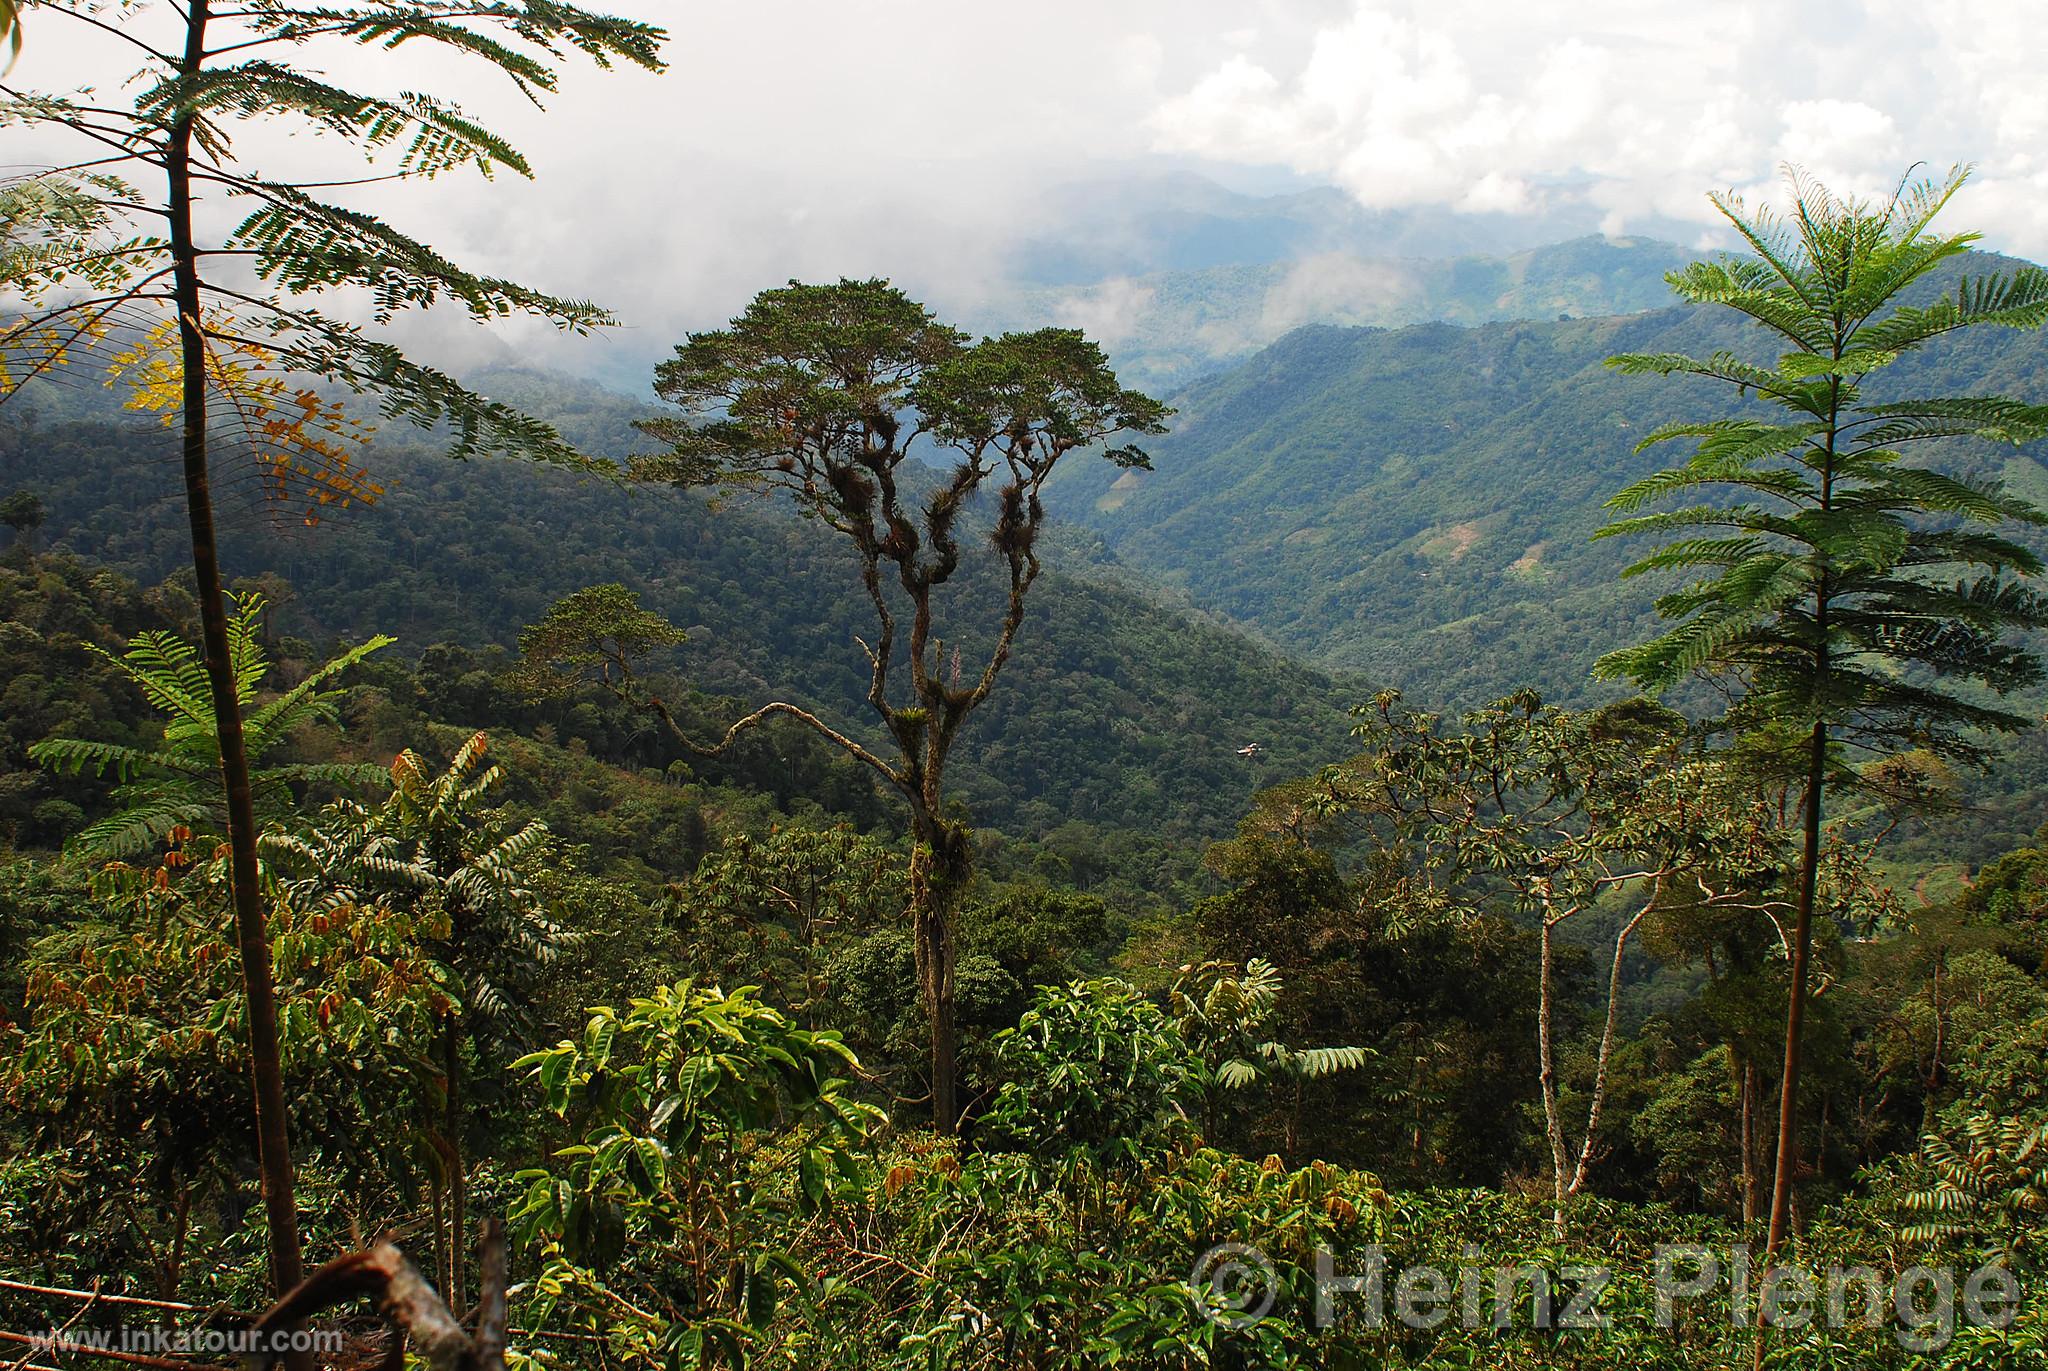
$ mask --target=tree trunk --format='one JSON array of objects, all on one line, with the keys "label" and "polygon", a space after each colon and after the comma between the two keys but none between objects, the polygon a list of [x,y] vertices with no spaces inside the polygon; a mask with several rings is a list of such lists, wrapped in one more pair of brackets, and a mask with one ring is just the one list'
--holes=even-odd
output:
[{"label": "tree trunk", "polygon": [[444,1022],[443,1036],[444,1102],[444,1130],[447,1134],[449,1177],[449,1259],[444,1293],[451,1308],[466,1308],[464,1260],[466,1245],[466,1169],[460,1096],[460,1036],[455,1015],[451,1013]]},{"label": "tree trunk", "polygon": [[432,1250],[430,1256],[434,1281],[445,1286],[448,1270],[448,1258],[446,1250],[447,1228],[443,1199],[444,1189],[441,1173],[430,1167],[428,1173],[429,1223]]},{"label": "tree trunk", "polygon": [[1603,1111],[1607,1077],[1618,1026],[1620,982],[1629,937],[1648,911],[1648,905],[1618,931],[1610,971],[1608,997],[1585,1130],[1575,1163],[1570,1155],[1561,1112],[1553,1036],[1554,1000],[1554,943],[1556,926],[1578,912],[1578,906],[1554,916],[1547,907],[1541,917],[1539,983],[1539,1086],[1553,1166],[1553,1227],[1560,1239],[1566,1234],[1565,1210],[1568,1202],[1582,1190],[1590,1170],[1597,1131]]},{"label": "tree trunk", "polygon": [[1590,1172],[1597,1133],[1602,1117],[1614,1046],[1618,1033],[1622,977],[1628,943],[1633,933],[1653,907],[1658,888],[1653,885],[1649,901],[1617,932],[1611,964],[1606,1007],[1601,1038],[1597,1053],[1585,1131],[1565,1198],[1575,1197],[1584,1188]]},{"label": "tree trunk", "polygon": [[931,1105],[934,1128],[942,1135],[951,1135],[958,1127],[955,915],[970,873],[967,833],[933,814],[921,812],[916,818],[914,847],[910,864],[910,910],[916,966],[922,1002],[930,1024]]},{"label": "tree trunk", "polygon": [[1555,922],[1547,911],[1541,915],[1539,987],[1539,1087],[1545,1115],[1546,1133],[1552,1155],[1554,1188],[1553,1225],[1561,1239],[1565,1233],[1564,1209],[1567,1198],[1568,1179],[1566,1146],[1558,1101],[1552,1037],[1554,956],[1553,947]]},{"label": "tree trunk", "polygon": [[1947,1025],[1942,994],[1942,982],[1946,964],[1947,948],[1937,948],[1930,986],[1930,1005],[1934,1022],[1930,1061],[1923,1078],[1923,1106],[1921,1132],[1927,1134],[1933,1127],[1938,1105],[1938,1093],[1944,1078],[1944,1057]]},{"label": "tree trunk", "polygon": [[[259,1164],[266,1214],[272,1283],[281,1296],[303,1278],[281,1065],[272,963],[260,885],[252,789],[229,641],[208,470],[206,373],[197,254],[192,228],[191,150],[194,118],[186,112],[171,120],[167,151],[169,224],[181,350],[183,474],[205,661],[216,722],[225,797],[237,941],[245,990]],[[190,78],[202,65],[209,0],[190,0],[182,74]]]},{"label": "tree trunk", "polygon": [[1804,1016],[1807,994],[1812,923],[1818,877],[1827,731],[1824,720],[1813,725],[1804,812],[1803,850],[1794,929],[1774,1184],[1766,1256],[1774,1255],[1783,1243],[1797,1163],[1798,1085],[1802,1061]]},{"label": "tree trunk", "polygon": [[[1827,728],[1825,720],[1816,720],[1812,729],[1803,821],[1803,846],[1792,948],[1783,1076],[1781,1083],[1776,1159],[1769,1229],[1766,1243],[1764,1273],[1768,1275],[1771,1260],[1783,1244],[1790,1215],[1797,1163],[1798,1087],[1802,1058],[1804,1021],[1813,911],[1815,905],[1820,847]],[[1763,1367],[1767,1325],[1759,1318],[1753,1364],[1758,1371]]]},{"label": "tree trunk", "polygon": [[1740,1130],[1741,1204],[1742,1219],[1745,1226],[1755,1222],[1759,1208],[1760,1191],[1757,1161],[1757,1087],[1754,1063],[1744,1058],[1740,1068]]},{"label": "tree trunk", "polygon": [[176,1300],[181,1284],[185,1250],[189,1234],[192,1195],[199,1182],[187,1181],[180,1184],[171,1214],[172,1230],[169,1251],[162,1265],[159,1288],[161,1299]]}]

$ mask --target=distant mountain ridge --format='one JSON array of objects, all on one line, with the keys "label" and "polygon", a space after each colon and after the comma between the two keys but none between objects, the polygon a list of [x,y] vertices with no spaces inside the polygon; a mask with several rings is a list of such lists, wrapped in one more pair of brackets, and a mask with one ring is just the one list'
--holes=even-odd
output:
[{"label": "distant mountain ridge", "polygon": [[[231,577],[276,573],[291,583],[292,599],[274,616],[281,631],[314,640],[391,632],[405,655],[448,641],[474,650],[507,646],[557,598],[591,584],[620,580],[690,633],[668,667],[693,688],[751,705],[793,699],[872,741],[867,669],[856,635],[871,634],[872,614],[840,540],[772,501],[735,498],[716,513],[694,494],[633,488],[509,461],[450,462],[418,434],[381,434],[364,463],[390,490],[378,504],[282,539],[232,505],[224,534]],[[1341,757],[1349,748],[1345,707],[1362,699],[1362,687],[1300,664],[1211,617],[1161,600],[1103,555],[1098,537],[1069,526],[1046,538],[1046,568],[998,690],[975,716],[956,761],[953,789],[977,822],[1036,837],[1072,819],[1157,837],[1210,838],[1227,835],[1256,789]],[[49,507],[41,542],[151,582],[187,565],[183,516],[165,431],[144,422],[107,423],[117,398],[95,387],[58,395],[70,403],[45,419],[11,409],[0,424],[0,493],[29,488]],[[630,425],[646,406],[585,382],[516,370],[477,377],[488,392],[554,421],[585,450],[614,456],[641,441]],[[963,569],[943,607],[945,637],[974,653],[1003,592],[985,557]]]},{"label": "distant mountain ridge", "polygon": [[1304,325],[1399,326],[1437,321],[1472,324],[1498,320],[1615,315],[1656,308],[1669,300],[1665,274],[1690,259],[1690,252],[1666,242],[1588,236],[1501,256],[1396,257],[1335,250],[1285,260],[1116,277],[1090,284],[1022,287],[973,321],[984,330],[1033,327],[1049,321],[1080,328],[1105,345],[1127,384],[1170,389],[1227,366]]},{"label": "distant mountain ridge", "polygon": [[[1173,433],[1151,445],[1154,472],[1062,471],[1048,495],[1056,511],[1100,531],[1121,560],[1327,669],[1353,671],[1440,703],[1470,706],[1527,683],[1565,702],[1600,697],[1587,672],[1599,654],[1650,630],[1655,586],[1615,579],[1643,547],[1588,540],[1605,519],[1602,502],[1630,479],[1681,454],[1632,453],[1639,435],[1667,419],[1728,413],[1730,394],[1705,384],[1621,376],[1602,365],[1616,351],[1757,352],[1761,339],[1728,311],[1668,308],[1627,317],[1383,328],[1304,327],[1229,370],[1179,391]],[[1895,394],[1995,393],[2048,403],[2048,338],[1997,331],[1948,339],[1903,362],[1881,382]],[[1973,447],[1956,449],[1947,460],[2048,498],[2048,451]],[[2014,264],[1980,254],[1971,272]]]},{"label": "distant mountain ridge", "polygon": [[[1535,213],[1471,212],[1436,206],[1369,208],[1348,192],[1326,185],[1264,194],[1231,189],[1201,174],[1136,171],[1053,186],[1037,199],[1039,227],[1025,233],[1007,255],[1006,275],[1022,282],[1073,286],[1115,277],[1277,263],[1329,253],[1391,260],[1502,256],[1604,232],[1601,211],[1584,202],[1561,202],[1559,207]],[[1637,237],[1692,238],[1698,226],[1655,218],[1628,225]]]},{"label": "distant mountain ridge", "polygon": [[1128,383],[1154,388],[1178,386],[1227,366],[1300,326],[1311,324],[1397,326],[1440,320],[1462,323],[1616,314],[1657,307],[1667,298],[1663,274],[1692,255],[1664,238],[1692,238],[1698,227],[1660,219],[1632,226],[1634,237],[1610,237],[1590,204],[1572,202],[1538,213],[1461,212],[1442,207],[1368,208],[1347,192],[1324,185],[1261,195],[1228,188],[1199,174],[1139,172],[1054,186],[1035,200],[1036,224],[1005,252],[977,298],[958,311],[964,324],[978,331],[1038,327],[1050,321],[1080,328],[1105,345]]}]

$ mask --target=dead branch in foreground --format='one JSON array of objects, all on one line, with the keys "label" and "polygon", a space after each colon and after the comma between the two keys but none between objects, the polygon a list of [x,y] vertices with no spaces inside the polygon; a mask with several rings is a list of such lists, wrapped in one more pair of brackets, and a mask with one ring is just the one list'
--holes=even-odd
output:
[{"label": "dead branch in foreground", "polygon": [[[482,1289],[473,1336],[406,1256],[387,1239],[324,1264],[278,1301],[255,1325],[256,1333],[280,1334],[327,1310],[367,1296],[392,1331],[392,1342],[381,1365],[388,1371],[402,1369],[407,1343],[436,1371],[505,1371],[507,1255],[502,1221],[494,1218],[485,1225],[482,1238]],[[284,1352],[267,1353],[263,1365],[270,1368],[287,1359]]]}]

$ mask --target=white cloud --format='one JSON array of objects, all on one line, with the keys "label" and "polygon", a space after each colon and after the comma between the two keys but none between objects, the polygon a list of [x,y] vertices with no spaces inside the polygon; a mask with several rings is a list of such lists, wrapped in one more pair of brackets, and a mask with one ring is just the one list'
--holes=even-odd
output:
[{"label": "white cloud", "polygon": [[1458,209],[1469,212],[1524,213],[1536,207],[1536,197],[1530,184],[1519,177],[1490,170],[1468,187],[1455,203]]},{"label": "white cloud", "polygon": [[1713,223],[1707,190],[1770,190],[1778,162],[1793,161],[1851,193],[1879,193],[1913,162],[1977,161],[1981,173],[1956,216],[1977,216],[1993,237],[2019,252],[2048,253],[2048,203],[2033,192],[2048,171],[2048,87],[2038,79],[2022,12],[2007,0],[1952,0],[1930,7],[1893,0],[1808,0],[1790,25],[1781,6],[1757,0],[1719,0],[1707,12],[1691,0],[1359,0],[1288,44],[1223,59],[1157,104],[1149,123],[1160,151],[1231,161],[1272,163],[1340,184],[1370,208],[1441,205],[1472,212],[1521,213],[1558,200],[1583,200],[1600,209],[1611,232],[1648,218]]},{"label": "white cloud", "polygon": [[[812,0],[708,6],[665,0],[621,0],[603,7],[672,26],[667,73],[598,72],[571,56],[560,88],[536,110],[489,68],[410,45],[396,52],[316,44],[286,52],[286,60],[317,64],[337,83],[384,91],[431,90],[505,135],[533,161],[535,180],[452,173],[425,184],[376,186],[358,198],[467,266],[613,306],[628,327],[597,342],[498,328],[510,347],[559,365],[586,365],[593,351],[641,360],[694,329],[722,324],[756,291],[794,277],[890,275],[954,314],[969,309],[1018,235],[1040,228],[1033,199],[1046,186],[1091,175],[1090,163],[1147,156],[1143,120],[1163,82],[1179,83],[1224,50],[1220,23],[1201,44],[1173,40],[1180,13],[1173,0],[1134,0],[1111,15],[1084,0],[1048,0],[1026,12],[921,0]],[[136,65],[130,48],[51,11],[30,16],[28,43],[9,83],[61,93],[89,83],[115,92]],[[280,137],[282,123],[241,129],[236,151],[271,169],[355,176],[344,152],[313,137]],[[172,20],[166,0],[141,0],[123,22],[162,38]],[[6,163],[60,160],[62,152],[12,133]],[[434,348],[466,335],[451,322],[426,326]]]},{"label": "white cloud", "polygon": [[[1020,240],[1073,231],[1045,187],[1099,181],[1162,162],[1250,185],[1281,169],[1341,186],[1367,205],[1441,207],[1479,215],[1522,215],[1574,200],[1615,234],[1654,224],[1687,238],[1710,230],[1709,189],[1770,190],[1777,160],[1793,156],[1860,189],[1885,186],[1911,161],[1975,160],[1982,173],[1952,218],[1987,229],[1991,245],[2048,257],[2048,95],[2020,5],[2003,0],[1801,0],[1796,21],[1759,0],[1127,0],[1050,0],[1024,9],[928,0],[795,0],[724,6],[620,0],[618,8],[674,26],[668,74],[598,74],[573,62],[546,112],[528,108],[501,82],[427,53],[307,48],[337,81],[449,95],[531,154],[538,179],[445,177],[429,185],[368,190],[378,211],[473,267],[615,305],[628,327],[595,345],[513,331],[499,344],[561,365],[589,365],[592,353],[630,360],[633,374],[686,330],[719,324],[764,285],[842,273],[892,276],[958,317],[1000,286],[1006,251]],[[115,41],[72,32],[55,11],[31,10],[28,47],[10,82],[61,91],[87,80],[112,94],[132,64]],[[284,140],[258,125],[237,141],[262,164],[299,169],[319,161],[318,139]],[[478,338],[451,320],[427,328],[435,350]],[[1135,295],[1108,293],[1110,328],[1147,307]],[[24,164],[43,152],[15,133],[6,158]],[[126,12],[135,25],[168,11],[159,0]]]},{"label": "white cloud", "polygon": [[1080,329],[1094,340],[1107,346],[1115,346],[1133,335],[1156,300],[1157,288],[1125,277],[1116,277],[1082,290],[1071,291],[1055,302],[1053,308],[1054,322],[1064,327]]},{"label": "white cloud", "polygon": [[1791,101],[1783,106],[1780,115],[1782,130],[1775,149],[1781,159],[1804,168],[1832,187],[1855,181],[1867,184],[1873,176],[1881,182],[1896,178],[1900,170],[1901,142],[1893,117],[1861,101],[1820,99]]}]

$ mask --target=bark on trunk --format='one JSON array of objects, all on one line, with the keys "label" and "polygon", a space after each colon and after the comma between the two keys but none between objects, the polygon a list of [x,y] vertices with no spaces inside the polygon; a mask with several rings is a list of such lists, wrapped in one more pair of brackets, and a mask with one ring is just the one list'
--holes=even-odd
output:
[{"label": "bark on trunk", "polygon": [[1575,1160],[1571,1158],[1563,1124],[1555,1068],[1553,1038],[1554,994],[1554,928],[1577,912],[1576,908],[1556,917],[1546,911],[1542,919],[1539,979],[1539,1084],[1553,1164],[1554,1196],[1553,1226],[1560,1237],[1565,1235],[1565,1207],[1584,1188],[1591,1169],[1597,1132],[1604,1110],[1605,1094],[1618,1027],[1622,973],[1629,939],[1652,907],[1650,901],[1618,931],[1612,956],[1602,1034],[1597,1054],[1584,1134]]},{"label": "bark on trunk", "polygon": [[443,1024],[443,1064],[445,1080],[444,1124],[449,1150],[449,1262],[444,1289],[451,1306],[464,1308],[465,1295],[466,1171],[460,1097],[460,1036],[455,1017],[451,1014]]},{"label": "bark on trunk", "polygon": [[1618,931],[1613,950],[1602,1035],[1597,1054],[1585,1132],[1567,1192],[1568,1198],[1579,1193],[1584,1187],[1589,1175],[1597,1132],[1602,1117],[1613,1052],[1618,1034],[1621,988],[1627,946],[1633,933],[1652,908],[1657,894],[1654,886],[1649,901]]},{"label": "bark on trunk", "polygon": [[1542,917],[1540,936],[1539,1001],[1539,1087],[1545,1115],[1546,1133],[1552,1155],[1554,1187],[1553,1225],[1559,1237],[1565,1234],[1564,1208],[1567,1197],[1567,1170],[1566,1147],[1557,1094],[1552,1035],[1554,950],[1554,921],[1547,912]]},{"label": "bark on trunk", "polygon": [[1760,1197],[1759,1175],[1757,1165],[1757,1113],[1758,1095],[1754,1063],[1744,1059],[1740,1065],[1740,1129],[1741,1203],[1742,1219],[1745,1226],[1754,1222],[1758,1213]]},{"label": "bark on trunk", "polygon": [[[1813,911],[1816,899],[1827,733],[1825,720],[1817,720],[1812,729],[1803,821],[1803,850],[1791,953],[1791,969],[1772,1201],[1763,1272],[1768,1276],[1772,1260],[1783,1244],[1791,1212],[1797,1163],[1798,1087],[1802,1058],[1804,1022]],[[1760,1317],[1754,1347],[1753,1368],[1763,1371],[1768,1327]]]},{"label": "bark on trunk", "polygon": [[1920,1130],[1923,1135],[1933,1128],[1938,1106],[1939,1091],[1945,1077],[1944,1062],[1947,1023],[1942,995],[1942,985],[1947,953],[1946,948],[1938,948],[1936,954],[1930,985],[1930,1005],[1934,1022],[1930,1061],[1923,1078],[1923,1106]]},{"label": "bark on trunk", "polygon": [[1827,731],[1824,721],[1813,726],[1804,810],[1804,838],[1791,959],[1791,970],[1771,1217],[1765,1256],[1776,1254],[1784,1240],[1797,1164],[1798,1085],[1802,1061],[1804,1017],[1808,984],[1812,921],[1817,884]]},{"label": "bark on trunk", "polygon": [[931,1100],[933,1127],[942,1135],[952,1135],[958,1125],[955,914],[970,871],[966,834],[937,817],[925,815],[917,819],[915,845],[910,865],[910,900],[914,950],[921,997],[930,1025]]},{"label": "bark on trunk", "polygon": [[[246,1000],[255,1119],[272,1282],[280,1294],[296,1286],[303,1276],[281,1066],[271,955],[260,888],[252,789],[230,647],[208,471],[206,372],[197,253],[192,230],[191,115],[181,113],[170,122],[167,152],[169,221],[175,304],[179,314],[182,375],[182,440],[183,474],[206,669],[215,716],[225,797],[236,932]],[[209,0],[191,0],[181,72],[188,78],[202,66]]]}]

